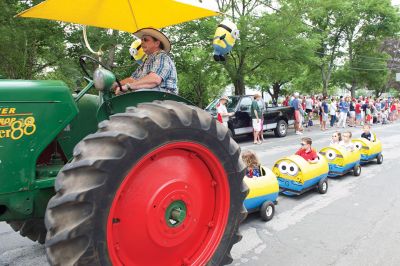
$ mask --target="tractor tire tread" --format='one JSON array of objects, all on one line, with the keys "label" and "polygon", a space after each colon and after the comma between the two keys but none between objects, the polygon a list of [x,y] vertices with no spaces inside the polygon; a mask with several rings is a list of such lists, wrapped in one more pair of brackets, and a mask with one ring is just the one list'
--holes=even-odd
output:
[{"label": "tractor tire tread", "polygon": [[[218,158],[225,169],[229,169],[227,173],[231,187],[231,201],[230,221],[215,253],[207,265],[224,265],[232,262],[230,251],[233,245],[240,240],[241,236],[238,232],[240,223],[245,219],[247,212],[243,206],[243,202],[248,193],[248,189],[243,180],[245,168],[240,157],[240,146],[230,138],[228,129],[219,123],[202,109],[173,101],[155,101],[151,103],[143,103],[135,107],[128,107],[125,113],[113,115],[106,121],[101,122],[97,133],[92,134],[83,139],[75,148],[73,153],[74,157],[72,161],[63,167],[56,180],[56,195],[50,200],[46,211],[45,222],[48,231],[46,241],[46,249],[48,261],[52,265],[112,265],[106,253],[103,257],[99,254],[107,249],[106,240],[96,246],[94,242],[95,234],[93,224],[95,217],[107,217],[108,210],[100,209],[95,203],[99,195],[104,195],[105,190],[112,182],[108,176],[126,175],[128,170],[121,167],[110,174],[113,165],[117,162],[132,161],[133,151],[139,154],[149,152],[148,147],[152,146],[152,139],[157,138],[150,133],[166,131],[162,138],[175,138],[185,140],[183,133],[187,131],[195,134],[189,140],[199,140],[198,142],[209,140],[218,141],[221,151]],[[175,137],[173,130],[181,132]]]},{"label": "tractor tire tread", "polygon": [[9,221],[7,222],[15,232],[19,232],[21,236],[26,237],[34,242],[39,242],[37,243],[43,244],[45,243],[46,235],[47,231],[44,223],[44,219],[36,218],[26,219],[28,220],[18,221]]}]

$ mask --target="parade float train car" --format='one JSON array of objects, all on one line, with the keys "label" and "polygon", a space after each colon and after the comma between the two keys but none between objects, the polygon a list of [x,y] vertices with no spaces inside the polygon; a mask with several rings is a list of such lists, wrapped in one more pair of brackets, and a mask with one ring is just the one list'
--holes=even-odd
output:
[{"label": "parade float train car", "polygon": [[247,197],[244,202],[244,204],[248,212],[255,212],[260,211],[260,216],[264,221],[268,221],[272,219],[274,215],[275,211],[275,206],[279,192],[279,187],[277,179],[275,175],[271,170],[267,168],[261,167],[261,172],[262,176],[253,178],[245,177],[244,180],[250,191]]},{"label": "parade float train car", "polygon": [[329,165],[329,172],[328,177],[335,177],[342,176],[352,171],[354,176],[358,176],[361,174],[360,157],[360,153],[358,149],[351,151],[346,150],[345,148],[338,145],[332,145],[321,149],[320,154],[324,156],[327,160]]},{"label": "parade float train car", "polygon": [[327,179],[329,168],[327,161],[323,156],[319,156],[319,159],[317,163],[308,163],[303,157],[296,155],[291,155],[291,156],[282,158],[275,163],[272,171],[277,177],[281,193],[288,195],[299,195],[316,187],[320,194],[325,194],[328,189],[328,184]]},{"label": "parade float train car", "polygon": [[352,141],[355,145],[358,150],[360,150],[361,156],[361,165],[366,164],[376,159],[378,164],[382,164],[383,162],[382,147],[381,141],[379,140],[375,137],[375,141],[370,141],[364,138],[360,138],[354,139]]}]

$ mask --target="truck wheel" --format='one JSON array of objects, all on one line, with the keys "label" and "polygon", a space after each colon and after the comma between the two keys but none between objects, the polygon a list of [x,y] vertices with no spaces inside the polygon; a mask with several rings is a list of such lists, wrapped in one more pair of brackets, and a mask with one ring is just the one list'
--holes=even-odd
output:
[{"label": "truck wheel", "polygon": [[275,129],[274,128],[274,133],[276,137],[285,137],[287,135],[287,131],[288,125],[285,120],[279,120]]},{"label": "truck wheel", "polygon": [[356,176],[360,176],[361,172],[361,166],[360,165],[356,165],[355,167],[354,165],[353,171],[353,175]]},{"label": "truck wheel", "polygon": [[273,218],[275,210],[275,208],[274,203],[270,202],[271,201],[267,201],[263,203],[260,210],[260,214],[261,218],[265,221],[269,221]]},{"label": "truck wheel", "polygon": [[321,179],[318,184],[317,188],[319,193],[322,194],[326,194],[328,190],[328,182],[326,178],[322,179]]},{"label": "truck wheel", "polygon": [[31,219],[19,221],[11,221],[7,222],[11,227],[14,231],[19,232],[21,236],[26,237],[35,242],[37,241],[38,243],[43,244],[45,243],[46,235],[47,231],[44,223],[44,219],[43,218],[39,219],[39,218],[35,219],[33,218]]},{"label": "truck wheel", "polygon": [[51,265],[223,265],[233,262],[230,253],[232,245],[241,239],[237,229],[247,213],[242,203],[249,191],[243,182],[244,166],[240,158],[240,148],[229,136],[228,130],[207,113],[199,108],[172,101],[156,101],[152,103],[139,104],[137,108],[127,108],[127,112],[111,116],[110,120],[100,123],[98,132],[87,137],[77,145],[74,151],[74,159],[60,171],[55,184],[56,194],[48,203],[45,220],[48,231],[46,242],[47,257]]},{"label": "truck wheel", "polygon": [[377,164],[382,164],[383,162],[383,155],[381,154],[379,154],[377,158]]}]

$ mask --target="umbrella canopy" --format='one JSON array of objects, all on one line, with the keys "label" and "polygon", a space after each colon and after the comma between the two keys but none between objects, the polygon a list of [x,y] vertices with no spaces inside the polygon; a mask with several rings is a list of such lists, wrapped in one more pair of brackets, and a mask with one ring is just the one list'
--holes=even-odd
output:
[{"label": "umbrella canopy", "polygon": [[75,23],[103,28],[107,28],[129,32],[135,32],[140,29],[150,27],[157,28],[161,28],[205,17],[218,15],[220,13],[207,9],[187,4],[172,0],[47,0],[35,6],[16,15],[22,17],[40,18]]}]

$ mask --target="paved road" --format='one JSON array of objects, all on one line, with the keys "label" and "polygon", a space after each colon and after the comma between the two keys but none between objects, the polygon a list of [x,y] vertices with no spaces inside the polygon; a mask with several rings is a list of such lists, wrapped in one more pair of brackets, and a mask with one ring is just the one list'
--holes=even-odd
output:
[{"label": "paved road", "polygon": [[[363,167],[361,176],[355,177],[351,175],[335,180],[329,180],[329,192],[324,195],[313,192],[294,198],[280,196],[274,219],[267,223],[262,222],[257,214],[250,215],[241,227],[244,239],[232,249],[232,254],[235,260],[232,265],[260,266],[271,265],[353,265],[400,265],[399,245],[400,241],[400,176],[397,171],[400,157],[400,123],[392,125],[379,126],[373,129],[382,140],[384,147],[384,164],[380,166],[373,164]],[[19,236],[4,223],[0,223],[0,265],[19,266],[38,266],[47,265],[43,247]],[[263,165],[270,167],[279,158],[290,154],[299,148],[300,137],[291,133],[286,138],[278,139],[271,136],[261,145],[253,145],[251,139],[243,138],[239,140],[242,149],[251,149],[256,151]],[[333,130],[323,132],[315,129],[310,132],[305,132],[304,136],[311,136],[314,140],[315,147],[319,149],[328,144]],[[359,134],[360,129],[353,129],[353,133]]]},{"label": "paved road", "polygon": [[[241,227],[243,239],[239,244],[234,247],[232,254],[235,260],[233,265],[249,265],[253,266],[276,265],[361,265],[400,265],[400,254],[399,250],[400,238],[400,176],[399,172],[400,146],[400,124],[378,126],[373,129],[382,141],[384,148],[384,163],[380,166],[373,164],[363,167],[362,173],[358,178],[351,175],[329,181],[329,190],[327,194],[321,195],[312,191],[300,197],[295,198],[280,196],[274,219],[267,223],[262,222],[257,214],[252,214]],[[256,151],[264,165],[271,167],[276,160],[291,153],[299,147],[300,137],[293,135],[283,139],[269,139],[262,145],[242,144],[243,149],[249,148]],[[316,131],[303,134],[313,138],[315,145],[318,150],[329,143],[331,134],[334,130],[324,132]],[[360,135],[360,129],[352,129],[353,135]]]}]

